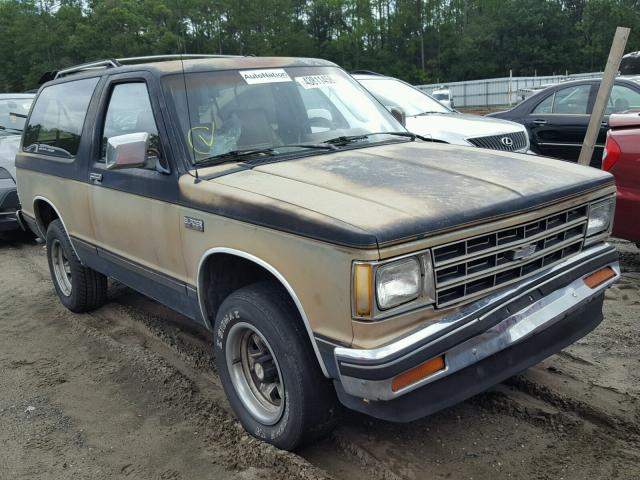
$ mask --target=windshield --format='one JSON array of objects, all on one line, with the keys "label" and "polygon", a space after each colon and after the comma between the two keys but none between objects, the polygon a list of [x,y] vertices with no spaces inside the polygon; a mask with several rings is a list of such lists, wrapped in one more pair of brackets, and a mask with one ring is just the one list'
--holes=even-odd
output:
[{"label": "windshield", "polygon": [[[232,152],[254,149],[275,149],[275,155],[303,149],[300,145],[315,145],[342,136],[363,135],[388,131],[406,131],[392,116],[343,71],[334,67],[293,67],[252,70],[237,70],[180,74],[165,77],[163,81],[167,96],[173,103],[182,137],[188,148],[193,163]],[[394,137],[383,135],[373,135],[357,141],[364,144],[389,140]]]},{"label": "windshield", "polygon": [[[28,114],[32,102],[32,98],[17,98],[15,99],[0,99],[0,126],[6,128],[7,130],[0,129],[0,135],[5,134],[14,134],[23,129],[25,120],[24,116]],[[13,113],[23,116],[10,115]]]},{"label": "windshield", "polygon": [[440,101],[443,100],[448,101],[449,99],[449,94],[445,93],[433,93],[432,95],[435,99]]},{"label": "windshield", "polygon": [[392,79],[364,79],[359,81],[384,105],[388,108],[397,107],[401,108],[407,116],[415,116],[427,112],[450,113],[450,110],[426,94],[400,81]]}]

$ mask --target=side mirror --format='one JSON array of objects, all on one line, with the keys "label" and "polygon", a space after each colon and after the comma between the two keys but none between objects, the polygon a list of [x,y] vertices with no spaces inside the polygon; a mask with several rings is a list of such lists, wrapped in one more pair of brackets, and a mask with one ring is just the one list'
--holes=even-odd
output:
[{"label": "side mirror", "polygon": [[406,115],[404,110],[398,107],[391,107],[389,110],[392,115],[401,125],[405,126],[406,124]]},{"label": "side mirror", "polygon": [[108,139],[106,153],[106,169],[113,170],[144,167],[146,156],[149,144],[149,133],[143,132],[114,136]]}]

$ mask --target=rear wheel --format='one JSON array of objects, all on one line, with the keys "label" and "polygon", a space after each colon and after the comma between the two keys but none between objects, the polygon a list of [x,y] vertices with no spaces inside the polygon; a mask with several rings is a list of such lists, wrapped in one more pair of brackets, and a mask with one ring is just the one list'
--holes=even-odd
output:
[{"label": "rear wheel", "polygon": [[297,312],[288,296],[272,284],[265,282],[244,287],[233,293],[223,302],[216,317],[215,328],[215,352],[220,378],[232,408],[245,429],[251,434],[280,448],[291,450],[328,432],[333,426],[336,408],[335,393],[329,380],[324,377]]},{"label": "rear wheel", "polygon": [[46,238],[48,262],[52,280],[61,303],[70,310],[79,313],[95,309],[103,305],[106,301],[107,283],[107,278],[102,274],[82,265],[75,253],[61,221],[57,219],[51,222],[47,230]]}]

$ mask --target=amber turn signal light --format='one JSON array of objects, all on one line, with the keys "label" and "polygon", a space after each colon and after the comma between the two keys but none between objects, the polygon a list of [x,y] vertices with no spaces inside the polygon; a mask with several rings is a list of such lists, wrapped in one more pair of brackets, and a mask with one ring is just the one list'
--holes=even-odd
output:
[{"label": "amber turn signal light", "polygon": [[586,285],[590,288],[595,288],[615,276],[615,273],[612,268],[607,266],[583,278]]},{"label": "amber turn signal light", "polygon": [[371,265],[365,264],[356,264],[354,274],[354,298],[356,315],[361,316],[371,316],[373,295],[372,288],[372,269]]},{"label": "amber turn signal light", "polygon": [[431,359],[393,378],[392,383],[392,391],[395,392],[415,383],[428,376],[438,371],[445,369],[445,363],[444,356],[440,356]]}]

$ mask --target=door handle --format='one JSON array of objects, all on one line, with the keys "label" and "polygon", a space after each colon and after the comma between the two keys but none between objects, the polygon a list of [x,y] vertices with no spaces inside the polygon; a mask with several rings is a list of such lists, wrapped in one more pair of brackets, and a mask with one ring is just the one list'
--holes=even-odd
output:
[{"label": "door handle", "polygon": [[547,121],[542,119],[536,119],[535,121],[534,119],[532,123],[536,125],[546,125],[547,123]]},{"label": "door handle", "polygon": [[101,173],[96,173],[92,172],[91,174],[90,172],[89,178],[90,182],[97,185],[97,184],[101,184],[102,180],[103,177]]}]

